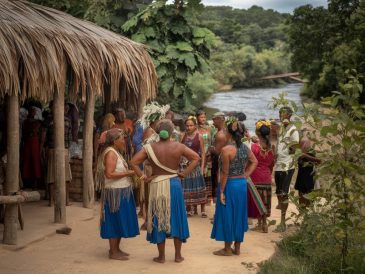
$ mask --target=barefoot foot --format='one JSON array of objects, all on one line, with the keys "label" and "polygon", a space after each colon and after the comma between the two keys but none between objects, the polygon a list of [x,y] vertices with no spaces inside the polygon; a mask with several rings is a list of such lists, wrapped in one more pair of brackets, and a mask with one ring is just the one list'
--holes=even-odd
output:
[{"label": "barefoot foot", "polygon": [[214,255],[221,256],[232,256],[232,250],[226,251],[228,250],[222,249],[221,250],[215,251],[213,253]]},{"label": "barefoot foot", "polygon": [[180,256],[176,257],[175,255],[175,262],[178,263],[182,263],[180,262],[184,261],[184,257]]},{"label": "barefoot foot", "polygon": [[240,251],[238,248],[238,250],[231,248],[232,252],[232,254],[236,255],[240,255]]},{"label": "barefoot foot", "polygon": [[121,260],[123,261],[125,260],[129,260],[129,258],[125,256],[124,256],[119,252],[115,253],[110,253],[109,255],[109,259],[117,260]]},{"label": "barefoot foot", "polygon": [[165,263],[165,258],[163,257],[164,258],[156,257],[152,259],[154,260],[153,261],[157,263],[162,263],[160,264]]}]

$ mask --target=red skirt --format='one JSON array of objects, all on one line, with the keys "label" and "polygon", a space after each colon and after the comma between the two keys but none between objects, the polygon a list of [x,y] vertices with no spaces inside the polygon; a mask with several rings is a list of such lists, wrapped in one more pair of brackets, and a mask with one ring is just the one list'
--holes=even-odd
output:
[{"label": "red skirt", "polygon": [[29,138],[25,141],[23,149],[22,170],[22,178],[25,179],[37,179],[41,178],[41,163],[40,146],[40,142],[38,136],[34,136]]}]

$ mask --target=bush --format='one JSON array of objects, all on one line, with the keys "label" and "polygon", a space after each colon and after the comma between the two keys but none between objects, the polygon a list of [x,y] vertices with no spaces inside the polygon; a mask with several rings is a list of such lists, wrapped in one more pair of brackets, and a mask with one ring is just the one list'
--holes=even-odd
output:
[{"label": "bush", "polygon": [[[340,90],[333,92],[333,96],[322,99],[321,105],[305,106],[303,115],[298,122],[298,128],[304,123],[307,130],[307,135],[314,145],[314,149],[318,151],[317,157],[321,159],[321,163],[316,170],[316,174],[321,183],[322,189],[308,194],[307,198],[311,200],[311,206],[305,209],[299,207],[299,213],[295,218],[301,220],[301,225],[298,231],[292,236],[286,237],[279,245],[279,254],[283,254],[262,265],[262,272],[272,268],[272,273],[291,273],[293,267],[298,267],[297,273],[365,273],[365,175],[365,106],[359,103],[359,99],[363,91],[363,87],[360,83],[362,76],[357,75],[355,71],[346,71],[348,82],[340,86]],[[296,265],[286,267],[288,272],[274,270],[284,266],[283,260],[291,260],[291,256],[298,259],[305,268]],[[282,96],[274,101],[274,106],[290,103]],[[300,155],[299,151],[295,154]]]}]

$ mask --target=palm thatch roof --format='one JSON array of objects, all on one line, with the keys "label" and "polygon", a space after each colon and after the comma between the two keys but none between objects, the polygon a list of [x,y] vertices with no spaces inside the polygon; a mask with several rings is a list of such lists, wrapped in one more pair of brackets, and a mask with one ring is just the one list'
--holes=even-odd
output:
[{"label": "palm thatch roof", "polygon": [[122,90],[122,96],[128,99],[129,103],[136,106],[141,98],[153,98],[156,92],[157,78],[153,63],[144,46],[117,34],[99,27],[92,23],[75,18],[63,12],[24,1],[18,1],[0,0],[0,97],[9,94],[19,94],[20,98],[34,97],[47,101],[53,97],[54,92],[65,92],[67,87],[70,94],[81,96],[84,100],[88,91],[92,91],[101,96],[105,88],[110,89],[112,100],[116,100]]}]

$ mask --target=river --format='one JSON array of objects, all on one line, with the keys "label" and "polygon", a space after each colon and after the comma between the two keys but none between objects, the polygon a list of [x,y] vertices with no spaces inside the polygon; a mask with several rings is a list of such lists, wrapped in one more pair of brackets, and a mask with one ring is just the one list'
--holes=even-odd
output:
[{"label": "river", "polygon": [[[290,84],[279,88],[263,88],[241,89],[225,92],[216,93],[203,105],[209,109],[214,109],[225,112],[234,111],[241,111],[245,113],[247,118],[245,122],[246,126],[252,134],[255,130],[255,122],[260,119],[274,119],[278,118],[278,111],[273,109],[269,106],[272,102],[272,97],[277,97],[280,93],[284,92],[288,93],[287,98],[293,101],[299,106],[301,103],[300,91],[303,86],[302,84]],[[209,119],[209,112],[207,111]]]}]

